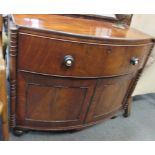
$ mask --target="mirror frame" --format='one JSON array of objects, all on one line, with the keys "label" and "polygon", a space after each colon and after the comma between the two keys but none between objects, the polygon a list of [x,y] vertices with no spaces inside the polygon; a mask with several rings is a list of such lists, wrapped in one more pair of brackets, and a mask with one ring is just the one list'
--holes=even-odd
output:
[{"label": "mirror frame", "polygon": [[115,14],[114,13],[115,17],[106,16],[99,14],[64,14],[62,15],[68,16],[82,18],[90,19],[101,20],[110,21],[108,22],[123,24],[130,26],[130,25],[132,18],[133,14]]}]

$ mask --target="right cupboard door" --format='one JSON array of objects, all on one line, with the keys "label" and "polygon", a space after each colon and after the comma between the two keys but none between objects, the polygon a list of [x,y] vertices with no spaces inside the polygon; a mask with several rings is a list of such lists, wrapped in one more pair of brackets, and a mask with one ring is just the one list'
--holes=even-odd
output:
[{"label": "right cupboard door", "polygon": [[88,114],[86,120],[86,122],[89,122],[98,121],[107,117],[109,116],[107,115],[111,116],[117,111],[122,108],[123,101],[129,87],[132,78],[130,75],[127,76],[113,78],[103,79],[98,79],[96,89],[91,103],[89,109]]}]

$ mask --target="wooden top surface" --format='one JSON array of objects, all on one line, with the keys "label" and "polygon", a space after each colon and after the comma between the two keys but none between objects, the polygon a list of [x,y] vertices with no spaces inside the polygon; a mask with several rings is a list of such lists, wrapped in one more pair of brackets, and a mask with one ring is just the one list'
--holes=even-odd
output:
[{"label": "wooden top surface", "polygon": [[137,40],[152,40],[152,37],[132,28],[128,27],[124,28],[125,29],[114,27],[114,23],[110,23],[110,22],[92,19],[86,19],[74,17],[59,15],[51,15],[47,14],[43,15],[39,14],[35,15],[36,14],[15,14],[17,15],[12,15],[14,23],[19,26],[24,27],[28,27],[38,29],[42,29],[63,33],[70,35],[79,35],[82,37],[90,37],[104,39],[115,39],[132,40],[130,41]]}]

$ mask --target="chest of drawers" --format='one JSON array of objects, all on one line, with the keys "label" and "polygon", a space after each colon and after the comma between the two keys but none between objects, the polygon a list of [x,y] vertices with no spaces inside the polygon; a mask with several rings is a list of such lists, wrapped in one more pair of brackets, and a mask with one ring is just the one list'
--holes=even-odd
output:
[{"label": "chest of drawers", "polygon": [[76,17],[71,17],[60,15],[12,15],[9,19],[10,43],[10,57],[11,113],[11,126],[16,134],[22,134],[22,131],[31,129],[34,130],[63,130],[80,129],[97,123],[105,119],[113,117],[119,110],[124,110],[124,116],[128,116],[130,112],[131,102],[131,95],[152,49],[153,45],[153,39],[152,37],[130,28],[129,27],[119,28],[112,23],[104,21],[97,21],[93,19],[84,19]]}]

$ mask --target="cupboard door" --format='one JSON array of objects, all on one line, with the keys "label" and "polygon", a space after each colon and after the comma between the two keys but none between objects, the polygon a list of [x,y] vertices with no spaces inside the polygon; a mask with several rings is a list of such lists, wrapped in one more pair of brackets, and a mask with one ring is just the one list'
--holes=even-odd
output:
[{"label": "cupboard door", "polygon": [[28,73],[20,73],[18,76],[18,94],[17,99],[18,103],[17,110],[17,125],[24,125],[34,127],[46,128],[53,127],[57,128],[58,127],[79,125],[83,123],[88,106],[92,95],[94,90],[95,80],[79,80],[60,78],[55,78],[46,76],[36,75]]},{"label": "cupboard door", "polygon": [[111,115],[117,111],[122,108],[123,101],[129,87],[130,81],[131,81],[131,77],[129,76],[125,77],[116,78],[106,79],[102,79],[98,80],[95,93],[90,106],[88,114],[86,120],[88,122],[97,121],[105,118]]}]

